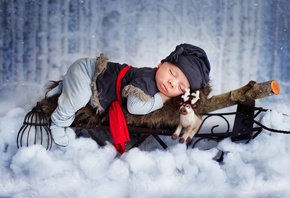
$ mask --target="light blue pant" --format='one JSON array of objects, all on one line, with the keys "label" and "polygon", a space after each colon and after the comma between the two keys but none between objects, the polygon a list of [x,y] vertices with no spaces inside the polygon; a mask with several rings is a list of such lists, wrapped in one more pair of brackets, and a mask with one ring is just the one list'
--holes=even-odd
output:
[{"label": "light blue pant", "polygon": [[67,127],[71,125],[75,118],[75,114],[79,109],[83,107],[89,102],[92,95],[91,85],[93,76],[94,76],[96,64],[96,60],[91,58],[85,58],[78,60],[71,65],[68,70],[63,79],[62,89],[55,88],[61,90],[61,94],[58,100],[58,105],[54,112],[51,114],[52,125],[56,125],[60,127]]}]

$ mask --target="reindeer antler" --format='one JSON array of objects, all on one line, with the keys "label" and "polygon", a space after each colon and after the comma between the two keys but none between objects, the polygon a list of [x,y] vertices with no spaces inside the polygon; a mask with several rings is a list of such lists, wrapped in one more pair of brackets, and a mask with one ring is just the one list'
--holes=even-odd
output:
[{"label": "reindeer antler", "polygon": [[200,99],[199,95],[200,93],[198,89],[196,92],[197,93],[193,93],[190,95],[194,97],[191,99],[191,104],[193,105]]},{"label": "reindeer antler", "polygon": [[185,103],[189,98],[190,93],[190,89],[188,88],[187,89],[186,87],[185,92],[181,97],[181,99],[182,97]]}]

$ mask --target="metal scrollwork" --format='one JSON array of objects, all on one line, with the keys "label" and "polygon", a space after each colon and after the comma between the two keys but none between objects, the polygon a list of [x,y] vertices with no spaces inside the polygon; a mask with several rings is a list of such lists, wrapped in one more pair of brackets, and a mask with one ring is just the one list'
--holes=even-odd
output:
[{"label": "metal scrollwork", "polygon": [[[192,142],[189,144],[192,144],[192,148],[198,147],[197,145],[204,141],[207,141],[206,145],[209,145],[208,141],[209,142],[215,142],[217,143],[222,140],[226,138],[231,136],[232,132],[230,132],[231,127],[228,119],[227,116],[235,116],[237,112],[231,112],[227,113],[219,113],[205,114],[205,117],[202,122],[199,130]],[[204,124],[207,122],[211,122],[211,120],[215,120],[216,122],[216,118],[221,118],[222,122],[218,124],[212,125]],[[204,127],[205,126],[211,126],[211,128],[205,130],[210,131],[210,132],[203,133]],[[226,126],[222,130],[218,131],[219,128],[222,128],[222,126]]]}]

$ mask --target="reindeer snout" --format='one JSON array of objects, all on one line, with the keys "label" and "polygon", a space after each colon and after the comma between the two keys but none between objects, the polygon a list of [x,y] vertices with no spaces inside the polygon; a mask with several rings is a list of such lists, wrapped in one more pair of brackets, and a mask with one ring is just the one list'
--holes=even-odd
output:
[{"label": "reindeer snout", "polygon": [[180,108],[180,114],[185,115],[187,114],[187,111],[185,107],[184,106]]}]

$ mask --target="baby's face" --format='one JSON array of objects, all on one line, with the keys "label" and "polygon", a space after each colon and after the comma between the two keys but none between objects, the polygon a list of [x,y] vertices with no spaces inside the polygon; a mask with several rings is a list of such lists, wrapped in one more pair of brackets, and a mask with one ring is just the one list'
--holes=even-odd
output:
[{"label": "baby's face", "polygon": [[157,70],[155,78],[157,87],[160,92],[169,97],[175,97],[180,95],[184,93],[186,88],[190,87],[189,81],[188,80],[184,74],[178,67],[171,63],[167,62],[163,62],[158,65],[159,70]]}]

